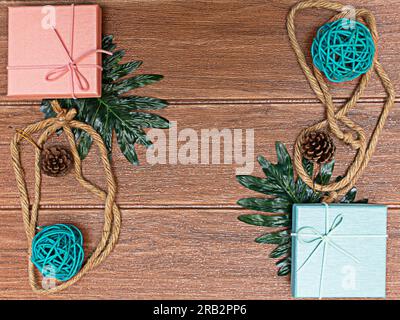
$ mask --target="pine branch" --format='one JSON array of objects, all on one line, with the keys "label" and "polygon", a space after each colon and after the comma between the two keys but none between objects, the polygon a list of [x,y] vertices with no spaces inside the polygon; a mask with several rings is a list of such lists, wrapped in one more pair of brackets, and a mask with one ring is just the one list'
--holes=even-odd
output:
[{"label": "pine branch", "polygon": [[[240,184],[249,189],[273,197],[265,198],[246,198],[240,199],[237,203],[244,208],[262,212],[259,214],[245,214],[238,217],[239,220],[248,224],[270,228],[279,228],[281,230],[268,232],[255,239],[256,243],[269,244],[274,244],[278,246],[268,255],[272,258],[282,258],[276,262],[278,269],[277,275],[282,276],[289,275],[291,268],[291,221],[292,207],[294,203],[319,203],[325,194],[323,193],[314,191],[299,178],[295,179],[293,167],[291,158],[285,146],[281,142],[276,142],[276,148],[278,163],[274,164],[262,157],[258,158],[260,164],[266,177],[262,178],[251,176],[236,176],[237,179]],[[334,161],[333,161],[322,166],[319,173],[316,177],[316,182],[323,185],[329,184],[331,179],[334,167]],[[355,201],[357,191],[354,186],[341,200],[342,203],[351,203]],[[310,176],[313,172],[313,163],[303,158],[303,167]],[[369,200],[364,199],[356,202],[366,202]]]},{"label": "pine branch", "polygon": [[[141,65],[143,61],[132,61],[125,63],[120,63],[125,54],[125,50],[116,50],[112,35],[103,36],[102,49],[113,52],[113,56],[103,55],[102,98],[64,99],[58,100],[64,109],[76,108],[78,112],[76,119],[91,125],[102,136],[110,156],[112,151],[112,139],[114,132],[120,148],[126,159],[133,164],[138,165],[138,159],[134,144],[139,144],[149,148],[152,144],[143,129],[150,128],[157,128],[164,129],[169,128],[169,121],[161,116],[142,111],[159,110],[168,106],[167,101],[156,98],[131,95],[127,95],[131,90],[151,84],[161,80],[163,76],[154,74],[132,75]],[[92,145],[92,139],[87,133],[80,130],[74,130],[78,151],[82,159],[86,157]],[[55,116],[50,104],[50,100],[42,100],[41,109],[46,118]]]}]

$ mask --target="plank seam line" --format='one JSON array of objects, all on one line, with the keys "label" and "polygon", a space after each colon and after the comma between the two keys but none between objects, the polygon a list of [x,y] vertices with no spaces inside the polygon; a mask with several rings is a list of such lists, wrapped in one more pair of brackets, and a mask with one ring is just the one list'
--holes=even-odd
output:
[{"label": "plank seam line", "polygon": [[[308,98],[282,98],[260,99],[246,99],[236,98],[234,99],[167,99],[171,106],[178,106],[185,105],[183,106],[200,105],[226,105],[237,104],[244,105],[265,104],[288,105],[295,104],[314,104],[319,105],[321,104],[318,99]],[[41,101],[24,101],[0,101],[0,106],[39,106]],[[369,104],[384,103],[384,99],[380,97],[366,97],[359,100],[359,104]],[[347,100],[344,98],[335,98],[334,101],[336,103],[343,103]],[[395,100],[395,104],[400,102],[400,98]]]},{"label": "plank seam line", "polygon": [[[321,105],[321,103],[318,99],[308,98],[282,98],[260,99],[243,99],[237,98],[239,99],[170,99],[168,100],[171,106],[190,105],[222,105],[239,104],[243,105],[250,104],[248,105],[261,104],[291,105],[300,104],[310,104]],[[363,104],[369,104],[384,103],[384,99],[377,97],[372,97],[370,98],[366,98],[360,99],[358,103]],[[343,98],[336,98],[332,100],[336,103],[345,103],[347,99]],[[400,99],[396,99],[394,103],[399,103]]]},{"label": "plank seam line", "polygon": [[[120,209],[125,210],[149,210],[153,209],[162,210],[225,210],[246,211],[251,212],[251,210],[247,210],[239,206],[235,205],[126,205],[122,204],[124,205],[119,205]],[[104,209],[104,205],[81,205],[43,205],[39,208],[42,210],[53,210],[57,211],[68,210],[93,210]],[[0,210],[5,211],[15,211],[22,209],[18,206],[0,206]],[[389,210],[396,210],[400,209],[400,204],[386,204]]]}]

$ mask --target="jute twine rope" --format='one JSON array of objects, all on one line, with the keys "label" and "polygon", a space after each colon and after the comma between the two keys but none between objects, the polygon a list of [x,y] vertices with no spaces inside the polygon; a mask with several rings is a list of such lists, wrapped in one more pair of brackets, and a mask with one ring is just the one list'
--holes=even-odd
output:
[{"label": "jute twine rope", "polygon": [[[53,110],[57,113],[57,117],[44,120],[28,126],[20,133],[15,134],[11,143],[11,148],[12,162],[16,177],[18,189],[19,190],[24,224],[28,242],[29,264],[29,282],[34,292],[41,293],[51,293],[58,292],[67,288],[72,285],[80,279],[88,272],[104,261],[114,247],[118,239],[120,231],[121,219],[120,211],[115,201],[117,186],[111,168],[107,154],[107,150],[101,137],[91,126],[73,119],[76,114],[76,109],[63,110],[55,99],[52,103]],[[36,232],[41,192],[41,173],[40,160],[41,148],[50,136],[56,132],[61,127],[65,133],[73,155],[75,176],[82,186],[104,201],[105,205],[104,214],[104,225],[101,238],[97,246],[86,261],[78,273],[71,279],[52,288],[46,289],[42,288],[36,275],[35,268],[31,260],[31,244]],[[107,192],[103,191],[87,180],[83,177],[81,160],[77,151],[74,137],[71,128],[81,129],[90,134],[99,150],[107,181]],[[36,148],[35,155],[35,164],[34,168],[35,172],[34,199],[31,210],[26,184],[24,171],[21,164],[20,146],[19,145],[24,135],[28,136],[43,129],[43,131],[38,140],[37,144],[40,148]]]},{"label": "jute twine rope", "polygon": [[[394,88],[388,76],[379,61],[376,52],[372,68],[362,76],[351,98],[337,110],[333,102],[332,96],[322,73],[314,66],[312,70],[308,65],[304,54],[296,38],[295,17],[299,11],[310,8],[327,9],[339,12],[330,21],[347,17],[346,7],[340,3],[321,0],[301,1],[290,10],[287,19],[287,28],[290,42],[299,63],[311,87],[318,98],[326,106],[326,119],[301,131],[296,141],[294,149],[294,163],[297,173],[306,184],[315,190],[329,193],[324,202],[331,202],[347,193],[351,189],[366,167],[373,154],[389,112],[394,105],[395,97]],[[338,182],[334,182],[327,185],[316,184],[303,167],[301,145],[304,137],[308,132],[327,128],[340,140],[349,145],[357,152],[344,177]],[[366,87],[374,70],[382,83],[386,93],[386,99],[381,113],[369,141],[367,141],[366,134],[362,127],[347,117],[348,111],[355,106]],[[375,18],[371,12],[365,9],[356,9],[356,18],[367,25],[372,35],[376,47],[378,38]],[[339,124],[347,128],[346,132],[340,128]]]}]

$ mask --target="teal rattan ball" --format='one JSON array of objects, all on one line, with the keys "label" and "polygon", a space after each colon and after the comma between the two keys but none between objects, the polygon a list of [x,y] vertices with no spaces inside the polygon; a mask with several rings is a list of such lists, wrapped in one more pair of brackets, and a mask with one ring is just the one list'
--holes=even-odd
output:
[{"label": "teal rattan ball", "polygon": [[54,278],[60,281],[66,281],[73,277],[80,269],[82,265],[84,257],[83,242],[83,237],[79,229],[72,225],[60,224],[56,224],[45,227],[34,236],[32,243],[32,252],[31,261],[45,277]]},{"label": "teal rattan ball", "polygon": [[343,82],[352,80],[367,72],[372,66],[375,53],[375,45],[371,34],[368,28],[362,23],[343,18],[323,25],[318,31],[316,36],[313,41],[311,51],[314,65],[332,82]]}]

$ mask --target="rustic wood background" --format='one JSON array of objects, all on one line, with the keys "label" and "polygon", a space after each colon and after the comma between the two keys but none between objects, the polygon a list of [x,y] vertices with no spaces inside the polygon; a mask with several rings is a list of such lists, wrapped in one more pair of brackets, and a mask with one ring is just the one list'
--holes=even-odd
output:
[{"label": "rustic wood background", "polygon": [[[179,128],[193,128],[199,132],[202,128],[255,128],[255,153],[275,159],[274,142],[279,139],[290,147],[300,129],[323,117],[324,109],[316,100],[295,59],[286,35],[285,16],[296,0],[215,0],[211,1],[177,0],[106,0],[97,2],[103,7],[104,32],[114,34],[120,47],[126,49],[128,57],[145,60],[141,72],[161,73],[166,77],[162,82],[136,91],[137,93],[169,99],[171,106],[159,113],[177,122]],[[262,233],[262,228],[248,226],[237,221],[236,217],[245,211],[236,205],[237,199],[256,194],[240,186],[234,179],[236,165],[149,165],[145,163],[145,150],[140,150],[141,167],[132,167],[116,149],[113,164],[120,188],[118,200],[123,213],[123,224],[120,242],[107,261],[66,292],[47,298],[176,299],[290,299],[290,279],[277,277],[274,261],[266,257],[272,247],[254,243],[253,239]],[[33,295],[26,279],[27,247],[8,149],[9,142],[15,130],[42,118],[36,101],[9,101],[6,96],[7,32],[7,5],[55,4],[47,1],[0,1],[0,64],[4,71],[0,75],[0,148],[2,156],[0,162],[0,226],[0,298],[44,298]],[[375,155],[359,184],[359,197],[368,197],[372,203],[389,204],[387,298],[399,298],[400,280],[398,269],[400,259],[399,198],[400,168],[400,111],[396,107],[390,115]],[[97,242],[102,224],[102,204],[78,186],[71,175],[61,179],[44,179],[40,223],[74,223],[83,230],[88,251]],[[400,0],[351,0],[352,5],[366,7],[375,13],[380,33],[379,51],[380,59],[400,92]],[[383,103],[384,91],[375,76],[357,109],[351,112],[353,118],[370,131],[374,126]],[[330,12],[307,10],[298,19],[299,38],[307,49],[317,27],[330,17]],[[92,153],[85,162],[85,173],[101,186],[103,179],[96,154]],[[337,156],[337,173],[341,174],[351,161],[351,154],[346,147],[339,146]],[[355,82],[332,86],[337,101],[341,102],[352,92]],[[24,149],[27,172],[32,159],[32,148],[27,145]],[[31,171],[27,178],[32,186]],[[262,175],[256,165],[255,174]]]}]

